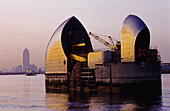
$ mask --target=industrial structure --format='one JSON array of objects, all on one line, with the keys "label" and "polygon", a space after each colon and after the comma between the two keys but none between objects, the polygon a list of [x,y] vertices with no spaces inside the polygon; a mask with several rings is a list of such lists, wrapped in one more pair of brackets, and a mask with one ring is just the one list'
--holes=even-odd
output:
[{"label": "industrial structure", "polygon": [[[109,89],[110,92],[117,92],[119,87],[123,87],[123,90],[118,91],[122,92],[128,89],[127,88],[142,91],[141,84],[145,84],[145,88],[148,90],[157,91],[160,93],[161,84],[160,61],[161,61],[157,49],[149,49],[150,43],[150,37],[149,30],[144,22],[138,17],[134,15],[130,15],[124,20],[121,32],[121,41],[116,40],[116,44],[114,44],[113,39],[109,35],[108,38],[110,43],[100,37],[96,34],[90,32],[88,35],[85,29],[78,19],[73,16],[62,23],[56,30],[52,36],[48,44],[46,52],[45,64],[46,82],[46,89],[73,90],[82,90],[87,91],[104,89]],[[94,52],[91,44],[89,36],[93,37],[106,46],[109,47],[109,50],[103,51]],[[153,88],[153,84],[157,88]],[[124,86],[127,86],[126,89]]]}]

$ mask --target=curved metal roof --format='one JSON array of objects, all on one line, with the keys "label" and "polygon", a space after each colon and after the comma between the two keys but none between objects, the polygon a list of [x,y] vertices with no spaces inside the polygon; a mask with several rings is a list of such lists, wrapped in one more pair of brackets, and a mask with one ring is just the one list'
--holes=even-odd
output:
[{"label": "curved metal roof", "polygon": [[142,29],[147,28],[146,24],[138,17],[135,15],[130,15],[126,17],[123,23],[122,30],[127,30],[131,32],[131,34],[132,32],[135,38],[137,35]]},{"label": "curved metal roof", "polygon": [[122,62],[133,62],[135,61],[135,57],[136,51],[140,48],[149,48],[150,36],[149,31],[145,23],[138,17],[134,15],[130,15],[126,17],[123,23],[122,29],[121,32],[121,54]]},{"label": "curved metal roof", "polygon": [[50,39],[50,40],[47,46],[46,55],[45,61],[46,73],[67,73],[68,68],[70,71],[68,64],[69,66],[70,58],[70,54],[73,53],[77,54],[81,52],[83,52],[82,51],[80,46],[79,49],[73,49],[74,45],[76,44],[80,44],[82,43],[86,45],[82,48],[84,48],[83,53],[87,53],[88,52],[93,51],[91,43],[88,35],[85,29],[81,23],[75,16],[69,18],[60,25],[55,31]]},{"label": "curved metal roof", "polygon": [[46,53],[47,55],[47,52],[53,41],[54,43],[56,39],[57,40],[61,40],[61,36],[63,29],[65,25],[72,17],[69,18],[62,23],[55,31],[51,37],[49,41],[47,46]]}]

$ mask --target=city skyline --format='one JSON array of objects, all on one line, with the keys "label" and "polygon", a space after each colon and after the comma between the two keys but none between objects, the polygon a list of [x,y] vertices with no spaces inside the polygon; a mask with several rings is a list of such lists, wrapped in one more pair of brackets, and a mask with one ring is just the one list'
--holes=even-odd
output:
[{"label": "city skyline", "polygon": [[[104,1],[100,0],[88,1],[69,0],[71,1],[62,0],[64,1],[54,0],[49,1],[45,0],[42,1],[38,0],[35,1],[31,0],[27,1],[17,0],[8,0],[4,1],[0,0],[1,13],[0,28],[0,52],[0,69],[5,68],[10,68],[19,64],[22,64],[22,51],[26,46],[32,54],[30,63],[34,63],[40,67],[44,67],[45,59],[45,55],[47,44],[53,33],[56,28],[66,19],[72,16],[76,16],[89,32],[89,31],[105,35],[109,35],[118,40],[120,40],[120,30],[122,26],[124,18],[130,14],[133,14],[139,16],[145,22],[149,29],[151,34],[151,46],[157,46],[160,52],[163,62],[170,62],[170,50],[169,46],[170,41],[169,32],[169,0],[160,1],[148,0],[150,1],[134,0],[110,0]],[[99,48],[106,48],[101,44],[92,38],[91,37],[91,41],[94,49]]]},{"label": "city skyline", "polygon": [[31,64],[30,61],[30,54],[28,49],[26,47],[23,52],[22,59],[23,57],[22,61],[22,65],[14,66],[8,69],[9,68],[4,68],[0,69],[1,72],[26,72],[26,70],[33,70],[35,72],[39,71],[37,70],[42,70],[43,72],[44,68],[45,67],[41,67],[37,68],[38,67],[34,64]]}]

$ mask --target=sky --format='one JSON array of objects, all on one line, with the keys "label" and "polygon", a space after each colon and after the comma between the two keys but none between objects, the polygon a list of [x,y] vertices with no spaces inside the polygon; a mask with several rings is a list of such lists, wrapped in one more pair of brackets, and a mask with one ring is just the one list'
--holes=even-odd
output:
[{"label": "sky", "polygon": [[[120,40],[120,32],[124,19],[130,14],[136,15],[142,19],[150,30],[151,38],[150,42],[151,46],[157,46],[160,52],[161,57],[163,62],[170,62],[170,33],[170,22],[169,7],[170,3],[169,0],[83,0],[21,0],[0,0],[0,69],[6,68],[11,69],[13,66],[22,65],[22,55],[25,48],[29,49],[30,56],[30,60],[31,64],[35,64],[39,67],[44,67],[45,61],[45,54],[47,45],[52,35],[58,26],[67,19],[72,16],[74,16],[78,18],[84,26],[89,33],[89,31],[97,33],[104,35],[109,35],[113,38]],[[99,48],[104,48],[105,46],[92,38],[91,40],[94,49]]]}]

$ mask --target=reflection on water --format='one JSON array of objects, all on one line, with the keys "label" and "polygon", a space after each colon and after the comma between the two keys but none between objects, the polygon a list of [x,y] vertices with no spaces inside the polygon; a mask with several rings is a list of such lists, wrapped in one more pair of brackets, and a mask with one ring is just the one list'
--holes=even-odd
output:
[{"label": "reflection on water", "polygon": [[46,109],[46,104],[45,89],[44,85],[45,85],[44,79],[44,75],[34,76],[36,77],[30,77],[23,75],[1,75],[0,78],[0,110],[6,110],[8,111],[12,109],[12,110],[16,111],[21,110],[19,111],[28,110],[37,110],[42,111]]},{"label": "reflection on water", "polygon": [[48,102],[47,101],[47,105],[52,109],[57,110],[67,110],[68,108],[67,104],[68,106],[68,99],[69,95],[67,94],[59,94],[51,93],[47,93],[46,98]]},{"label": "reflection on water", "polygon": [[144,110],[151,110],[149,109],[156,110],[161,110],[162,103],[160,97],[143,96],[121,95],[117,94],[107,95],[95,94],[81,93],[77,93],[71,94],[73,93],[67,94],[61,94],[51,93],[47,93],[47,100],[50,101],[48,105],[51,108],[57,110],[74,110],[72,109],[81,110],[99,110],[103,111],[108,110],[113,110],[113,109],[118,111],[121,110],[125,111]]},{"label": "reflection on water", "polygon": [[66,93],[52,93],[50,92],[46,93],[45,88],[45,77],[44,75],[32,76],[28,77],[24,75],[16,75],[12,76],[8,75],[6,76],[0,76],[0,110],[25,111],[31,111],[33,110],[40,111],[73,110],[85,110],[98,111],[113,110],[117,111],[121,110],[124,111],[145,110],[158,110],[156,111],[165,110],[170,110],[170,75],[162,75],[162,86],[163,84],[162,91],[162,96],[140,95],[135,95],[137,96],[126,94],[101,94],[95,93],[91,94],[87,93],[78,93],[74,92]]}]

